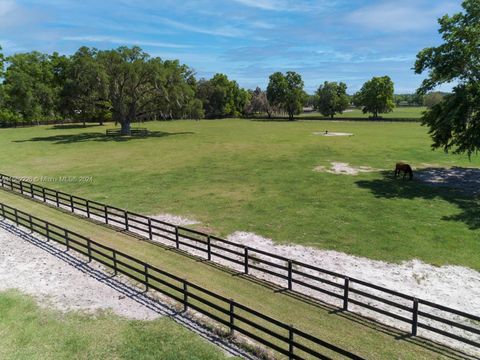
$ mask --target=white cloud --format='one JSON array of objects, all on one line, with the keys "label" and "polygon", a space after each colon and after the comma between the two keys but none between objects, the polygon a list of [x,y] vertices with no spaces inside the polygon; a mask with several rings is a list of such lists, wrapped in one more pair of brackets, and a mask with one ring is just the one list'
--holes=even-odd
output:
[{"label": "white cloud", "polygon": [[206,28],[200,27],[193,25],[172,20],[167,18],[157,17],[156,19],[165,25],[173,27],[177,29],[193,32],[216,36],[231,37],[240,37],[245,36],[245,32],[242,30],[231,26],[214,28]]},{"label": "white cloud", "polygon": [[233,0],[243,5],[260,9],[264,10],[279,11],[308,11],[313,9],[320,4],[317,3],[323,3],[323,1],[316,1],[317,4],[313,5],[309,2],[303,2],[299,0],[295,1],[283,0]]},{"label": "white cloud", "polygon": [[381,32],[388,31],[401,32],[427,30],[435,26],[437,18],[447,13],[453,12],[458,10],[458,5],[451,1],[445,1],[433,3],[430,1],[399,0],[401,1],[393,1],[383,2],[379,4],[361,8],[349,14],[347,17],[348,22]]},{"label": "white cloud", "polygon": [[61,38],[61,40],[69,41],[90,42],[106,42],[116,44],[133,44],[141,46],[161,47],[166,48],[190,48],[191,46],[187,45],[167,43],[160,42],[156,42],[141,40],[134,40],[104,36],[99,36],[94,35],[90,36],[66,36]]},{"label": "white cloud", "polygon": [[16,5],[14,1],[10,0],[0,0],[0,18],[14,11],[16,7]]}]

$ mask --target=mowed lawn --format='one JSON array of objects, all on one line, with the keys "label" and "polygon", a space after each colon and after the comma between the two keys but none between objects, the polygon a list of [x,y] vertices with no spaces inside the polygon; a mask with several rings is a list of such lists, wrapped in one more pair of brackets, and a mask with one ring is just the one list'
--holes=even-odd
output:
[{"label": "mowed lawn", "polygon": [[[366,257],[394,262],[416,258],[435,265],[456,264],[480,270],[480,214],[479,199],[456,193],[448,189],[430,187],[416,180],[411,182],[393,179],[392,175],[395,162],[403,159],[415,167],[442,166],[480,167],[480,158],[450,155],[430,150],[430,140],[425,128],[416,123],[301,121],[294,122],[230,120],[151,122],[143,125],[153,132],[151,137],[119,141],[104,136],[105,130],[114,126],[70,127],[60,128],[52,126],[0,130],[0,172],[20,176],[93,176],[92,183],[59,182],[44,185],[147,214],[170,213],[189,217],[202,221],[197,227],[223,236],[238,230],[254,232],[280,243],[293,243],[341,251]],[[389,170],[351,176],[314,172],[316,165],[329,166],[332,161]],[[353,137],[325,137],[312,134],[324,130],[354,133]]]},{"label": "mowed lawn", "polygon": [[[395,107],[392,112],[389,113],[379,114],[382,118],[387,119],[420,119],[423,112],[428,108],[424,107],[415,107]],[[345,117],[348,118],[359,118],[368,119],[373,114],[366,113],[368,114],[363,113],[361,109],[348,109],[343,114],[339,114],[334,117],[339,118]],[[299,116],[302,117],[315,117],[322,116],[319,112],[312,112],[310,113],[305,113]]]},{"label": "mowed lawn", "polygon": [[16,291],[0,292],[0,312],[1,316],[0,327],[0,359],[13,359],[153,359],[226,359],[227,357],[221,350],[168,318],[163,318],[153,321],[136,321],[124,319],[108,313],[93,316],[75,312],[63,313],[39,308],[31,298]]}]

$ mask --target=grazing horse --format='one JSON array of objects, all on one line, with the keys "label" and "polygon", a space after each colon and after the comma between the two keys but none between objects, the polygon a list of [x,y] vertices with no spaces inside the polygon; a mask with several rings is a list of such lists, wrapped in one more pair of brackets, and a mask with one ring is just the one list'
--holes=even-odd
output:
[{"label": "grazing horse", "polygon": [[413,171],[410,165],[408,164],[403,163],[399,162],[401,163],[397,163],[395,169],[395,177],[397,177],[402,171],[403,173],[403,178],[405,178],[408,172],[409,176],[409,179],[412,180],[413,176]]}]

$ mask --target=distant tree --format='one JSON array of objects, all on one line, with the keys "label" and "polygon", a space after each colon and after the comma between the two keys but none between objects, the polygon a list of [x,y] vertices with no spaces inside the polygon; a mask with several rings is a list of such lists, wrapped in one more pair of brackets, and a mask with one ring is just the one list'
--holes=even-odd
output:
[{"label": "distant tree", "polygon": [[341,114],[345,110],[346,110],[349,104],[349,98],[346,92],[347,88],[346,84],[342,82],[339,83],[335,82],[329,82],[325,81],[323,85],[320,85],[316,93],[316,101],[315,107],[322,115],[327,116],[333,118],[335,114],[339,113]]},{"label": "distant tree", "polygon": [[236,81],[229,80],[227,76],[223,74],[216,74],[209,80],[200,80],[197,87],[197,97],[202,101],[205,111],[205,116],[211,118],[215,118],[233,116],[238,116],[242,115],[249,100],[249,95],[247,91],[239,87]]},{"label": "distant tree", "polygon": [[414,68],[416,73],[420,74],[427,70],[430,72],[417,91],[421,94],[431,91],[441,84],[455,82],[459,84],[454,87],[452,94],[446,95],[443,101],[435,105],[424,113],[422,120],[424,125],[428,126],[433,140],[432,148],[442,148],[446,151],[452,150],[457,153],[467,153],[469,156],[480,149],[480,35],[480,2],[476,0],[466,0],[462,3],[463,11],[452,16],[446,15],[439,19],[440,31],[444,42],[440,46],[427,48],[419,52]]},{"label": "distant tree", "polygon": [[256,89],[250,92],[250,100],[247,106],[246,111],[248,115],[255,114],[265,114],[265,112],[270,119],[273,112],[273,108],[270,105],[268,100],[266,92],[257,87]]},{"label": "distant tree", "polygon": [[271,75],[269,79],[269,83],[267,89],[267,98],[270,104],[284,110],[288,115],[290,121],[294,120],[294,115],[301,113],[306,96],[307,96],[303,89],[304,85],[303,81],[300,75],[296,72],[288,71],[285,75],[280,72],[277,72]]},{"label": "distant tree", "polygon": [[363,85],[361,89],[354,97],[354,102],[356,106],[364,107],[362,108],[363,113],[372,113],[374,118],[378,118],[378,114],[383,113],[391,112],[395,106],[393,98],[394,98],[394,85],[391,79],[387,76],[382,77],[374,77]]},{"label": "distant tree", "polygon": [[51,59],[48,55],[37,52],[29,52],[31,53],[16,54],[7,58],[9,65],[5,72],[4,88],[7,106],[13,113],[20,114],[24,119],[28,120],[37,121],[43,119],[55,119],[60,89],[54,71]]},{"label": "distant tree", "polygon": [[309,95],[306,95],[304,103],[304,107],[312,108],[316,108],[315,107],[318,101],[318,97],[317,94],[312,94],[314,95],[307,94]]},{"label": "distant tree", "polygon": [[424,97],[424,101],[423,103],[425,107],[431,108],[443,101],[444,97],[444,94],[440,92],[429,92],[431,93],[427,93]]},{"label": "distant tree", "polygon": [[4,66],[5,58],[2,52],[2,48],[0,44],[0,81],[3,78],[4,74]]},{"label": "distant tree", "polygon": [[423,95],[415,93],[413,94],[395,94],[394,97],[394,101],[396,106],[422,106],[423,104]]}]

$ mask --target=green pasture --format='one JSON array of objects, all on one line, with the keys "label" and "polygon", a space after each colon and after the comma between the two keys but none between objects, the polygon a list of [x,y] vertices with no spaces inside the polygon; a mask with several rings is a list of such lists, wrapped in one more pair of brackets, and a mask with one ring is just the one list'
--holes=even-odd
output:
[{"label": "green pasture", "polygon": [[152,321],[141,321],[127,320],[108,313],[102,313],[94,316],[75,312],[63,313],[39,308],[31,298],[14,291],[0,292],[0,358],[5,360],[36,359],[176,359],[227,359],[223,352],[167,317]]},{"label": "green pasture", "polygon": [[[391,119],[420,119],[423,112],[428,108],[424,107],[396,107],[392,112],[379,115],[386,120]],[[347,109],[343,114],[339,114],[334,117],[337,118],[352,118],[367,119],[373,114],[367,114],[363,113],[361,109]],[[321,117],[322,115],[317,112],[312,112],[310,113],[305,113],[300,115],[300,117]]]},{"label": "green pasture", "polygon": [[[294,243],[341,251],[374,259],[396,262],[417,258],[434,265],[457,264],[480,270],[480,216],[479,199],[443,188],[434,188],[417,181],[403,181],[392,178],[394,163],[400,160],[407,161],[415,167],[480,167],[480,158],[452,155],[430,150],[430,140],[425,128],[416,123],[301,121],[256,121],[228,119],[224,120],[153,122],[144,124],[151,132],[150,137],[126,139],[105,137],[105,130],[114,126],[48,126],[0,130],[0,172],[20,176],[92,176],[91,183],[66,182],[42,183],[44,185],[145,214],[171,213],[197,219],[202,223],[195,227],[225,236],[235,231],[250,231],[282,243]],[[316,166],[330,166],[330,161],[345,162],[353,166],[369,166],[380,170],[355,176],[313,172]],[[325,137],[312,134],[324,130],[354,133],[353,137]]]}]

